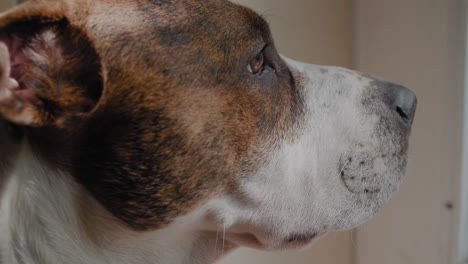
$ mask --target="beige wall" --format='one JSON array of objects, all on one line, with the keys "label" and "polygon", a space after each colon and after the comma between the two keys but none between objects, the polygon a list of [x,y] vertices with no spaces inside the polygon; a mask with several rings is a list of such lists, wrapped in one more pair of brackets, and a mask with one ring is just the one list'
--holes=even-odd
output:
[{"label": "beige wall", "polygon": [[[237,0],[238,3],[251,7],[262,15],[269,21],[278,49],[287,56],[296,59],[317,64],[336,65],[350,67],[352,62],[352,17],[351,0],[296,0],[292,1],[278,0]],[[283,264],[287,263],[296,264],[351,264],[353,259],[353,239],[351,233],[332,234],[316,243],[312,248],[296,252],[267,253],[246,249],[242,249],[234,253],[220,263],[223,264]]]},{"label": "beige wall", "polygon": [[16,2],[15,0],[0,0],[0,11],[2,11],[8,8],[9,7],[13,6]]},{"label": "beige wall", "polygon": [[463,90],[462,79],[464,35],[462,13],[462,0],[356,0],[356,66],[360,69],[406,85],[415,91],[419,99],[419,103],[413,130],[410,160],[407,176],[400,191],[378,217],[357,231],[357,264],[454,264],[451,244],[456,238],[457,232],[454,224],[458,210],[457,195],[457,186],[460,170],[460,141],[461,117],[463,106]]}]

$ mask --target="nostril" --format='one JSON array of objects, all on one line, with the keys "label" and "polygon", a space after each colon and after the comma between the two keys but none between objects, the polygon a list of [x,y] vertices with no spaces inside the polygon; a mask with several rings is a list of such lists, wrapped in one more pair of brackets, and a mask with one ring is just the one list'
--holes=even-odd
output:
[{"label": "nostril", "polygon": [[396,111],[400,116],[403,120],[408,122],[410,121],[410,117],[409,117],[408,113],[399,106],[397,106],[396,109]]},{"label": "nostril", "polygon": [[413,121],[417,103],[417,99],[414,93],[410,90],[402,86],[396,85],[391,85],[388,91],[388,95],[391,103],[390,105],[392,109],[396,112],[401,120],[406,125],[411,125]]}]

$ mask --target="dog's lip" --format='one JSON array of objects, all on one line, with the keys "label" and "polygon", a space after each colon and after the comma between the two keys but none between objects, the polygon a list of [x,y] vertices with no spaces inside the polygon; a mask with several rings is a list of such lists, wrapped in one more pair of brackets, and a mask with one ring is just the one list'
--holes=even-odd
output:
[{"label": "dog's lip", "polygon": [[314,241],[326,234],[325,232],[313,232],[311,233],[295,234],[284,237],[278,237],[271,235],[264,236],[256,235],[249,233],[240,233],[238,234],[234,233],[227,235],[227,238],[230,242],[240,246],[266,250],[279,250],[296,249],[300,248],[305,247],[310,244]]},{"label": "dog's lip", "polygon": [[318,233],[312,233],[308,234],[298,234],[292,235],[285,239],[283,240],[287,243],[301,243],[306,242],[306,243],[312,240],[318,236]]}]

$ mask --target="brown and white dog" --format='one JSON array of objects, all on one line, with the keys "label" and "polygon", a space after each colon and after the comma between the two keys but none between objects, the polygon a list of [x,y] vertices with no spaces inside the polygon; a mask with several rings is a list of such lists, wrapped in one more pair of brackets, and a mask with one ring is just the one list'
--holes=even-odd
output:
[{"label": "brown and white dog", "polygon": [[286,59],[277,53],[266,22],[251,10],[223,0],[32,0],[16,7],[0,16],[0,180],[1,195],[0,228],[0,257],[5,264],[30,263],[58,264],[92,263],[163,264],[210,263],[239,245],[271,250],[301,247],[326,232],[351,228],[372,216],[398,187],[406,167],[408,140],[416,106],[416,97],[408,89],[356,72],[339,68],[308,65]]}]

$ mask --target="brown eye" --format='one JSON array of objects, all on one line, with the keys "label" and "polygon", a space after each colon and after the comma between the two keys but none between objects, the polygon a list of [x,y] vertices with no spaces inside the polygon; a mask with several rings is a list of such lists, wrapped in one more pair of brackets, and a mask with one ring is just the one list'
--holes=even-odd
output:
[{"label": "brown eye", "polygon": [[263,52],[262,52],[255,57],[255,58],[251,60],[248,66],[248,68],[249,72],[254,73],[252,74],[258,75],[262,73],[264,69],[265,57]]}]

